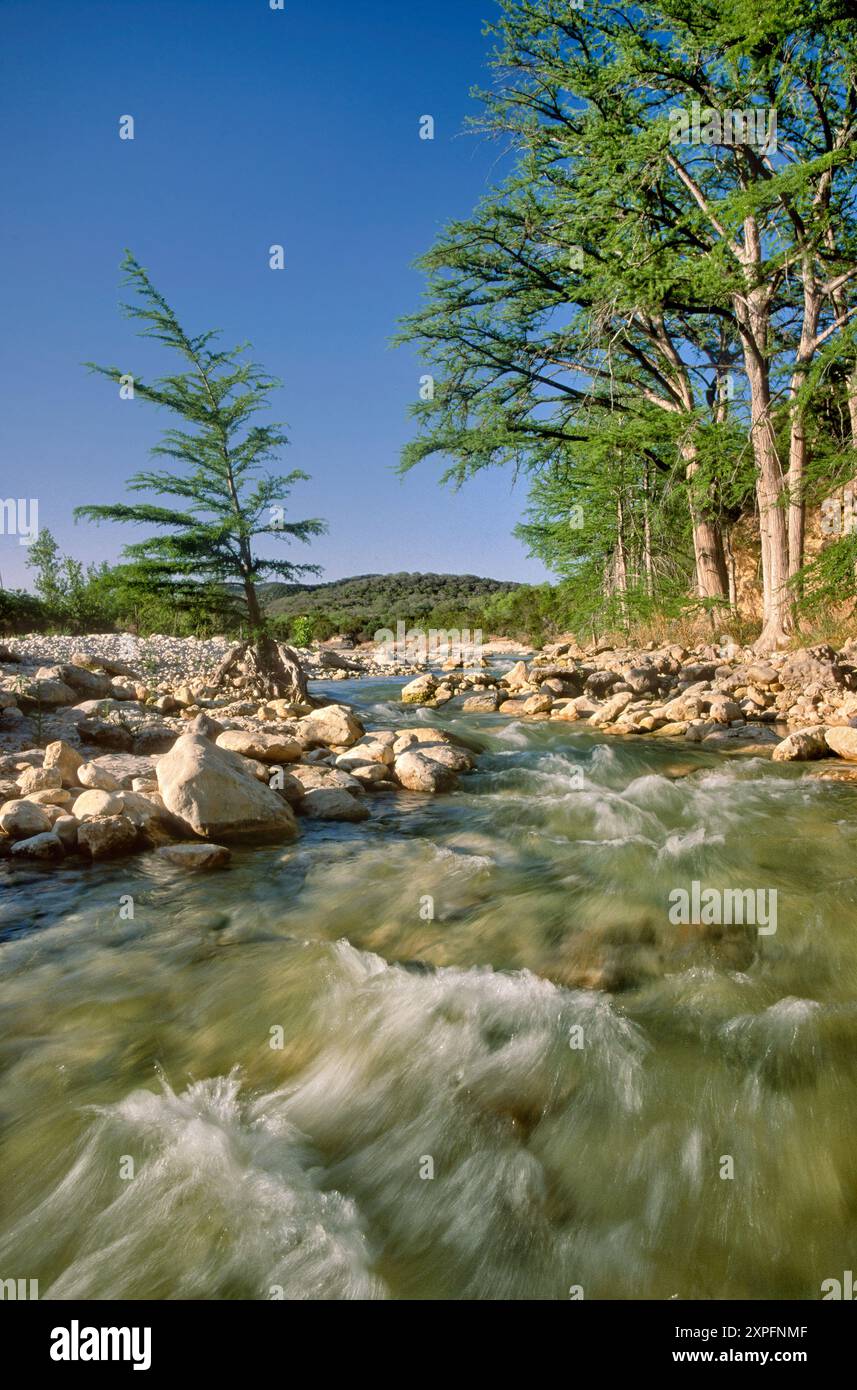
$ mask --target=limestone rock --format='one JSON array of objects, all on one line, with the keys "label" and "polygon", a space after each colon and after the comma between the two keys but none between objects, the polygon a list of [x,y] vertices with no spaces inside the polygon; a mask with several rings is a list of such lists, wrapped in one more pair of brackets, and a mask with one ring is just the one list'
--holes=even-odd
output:
[{"label": "limestone rock", "polygon": [[87,697],[96,699],[103,698],[108,698],[112,695],[111,682],[108,676],[99,674],[75,664],[63,664],[58,669],[59,678],[76,692]]},{"label": "limestone rock", "polygon": [[529,673],[525,662],[519,659],[502,678],[502,684],[510,691],[518,690],[526,687],[529,683]]},{"label": "limestone rock", "polygon": [[45,808],[33,802],[20,799],[15,799],[4,804],[0,809],[0,830],[14,840],[26,838],[41,834],[51,829],[51,818]]},{"label": "limestone rock", "polygon": [[302,744],[286,732],[274,734],[256,730],[227,730],[217,735],[215,742],[217,746],[245,756],[267,762],[283,763],[299,760],[302,750]]},{"label": "limestone rock", "polygon": [[857,761],[857,728],[845,726],[827,727],[825,734],[825,741],[828,749],[839,757],[849,761]]},{"label": "limestone rock", "polygon": [[63,814],[54,821],[52,829],[53,834],[59,838],[66,853],[73,853],[77,847],[77,835],[79,823],[73,815]]},{"label": "limestone rock", "polygon": [[192,871],[215,869],[227,866],[231,859],[231,851],[228,847],[211,843],[187,842],[161,846],[156,851],[159,856],[175,866]]},{"label": "limestone rock", "polygon": [[166,809],[182,821],[196,834],[208,839],[223,839],[263,837],[290,838],[297,832],[293,813],[285,799],[265,784],[247,775],[238,754],[217,746],[199,734],[184,734],[176,740],[171,750],[157,764],[158,787]]},{"label": "limestone rock", "polygon": [[411,681],[402,688],[401,695],[402,702],[420,704],[433,698],[438,682],[432,673],[426,673]]},{"label": "limestone rock", "polygon": [[300,813],[314,819],[357,822],[368,819],[369,810],[348,791],[337,787],[320,787],[307,792],[300,804]]},{"label": "limestone rock", "polygon": [[25,799],[44,806],[66,806],[73,800],[73,793],[69,790],[59,787],[43,788],[37,791],[26,794]]},{"label": "limestone rock", "polygon": [[124,809],[124,805],[121,794],[94,789],[83,792],[74,802],[72,808],[72,813],[78,820],[83,821],[99,817],[114,817],[122,815]]},{"label": "limestone rock", "polygon": [[611,697],[590,719],[590,727],[602,727],[615,722],[618,717],[634,699],[632,692],[621,692]]},{"label": "limestone rock", "polygon": [[359,792],[362,785],[348,772],[342,768],[333,768],[321,765],[311,765],[302,763],[290,765],[289,775],[299,782],[303,790],[302,794],[318,788],[337,788],[353,792]]},{"label": "limestone rock", "polygon": [[[78,849],[95,860],[130,852],[137,847],[138,837],[138,829],[127,816],[120,814],[101,817],[86,821],[79,826],[77,834]],[[101,795],[101,793],[88,793],[85,795]]]},{"label": "limestone rock", "polygon": [[321,708],[302,718],[297,725],[297,735],[306,746],[321,745],[328,747],[346,748],[355,744],[365,733],[363,725],[347,705],[333,704]]},{"label": "limestone rock", "polygon": [[224,732],[222,725],[205,712],[200,712],[190,720],[185,731],[202,735],[216,742],[218,736]]},{"label": "limestone rock", "polygon": [[26,796],[34,792],[47,789],[59,789],[62,785],[62,776],[60,770],[54,767],[30,767],[18,778],[18,783],[22,796]]},{"label": "limestone rock", "polygon": [[62,785],[69,787],[76,785],[77,781],[77,770],[84,761],[80,753],[67,742],[63,740],[56,740],[48,743],[45,749],[44,768],[57,768],[60,773]]},{"label": "limestone rock", "polygon": [[402,752],[396,759],[394,766],[395,777],[400,784],[408,790],[433,793],[453,789],[457,784],[458,779],[456,770],[445,766],[419,749]]},{"label": "limestone rock", "polygon": [[791,733],[775,746],[772,752],[772,759],[776,761],[801,761],[810,760],[826,756],[829,750],[829,746],[826,740],[827,731],[824,725],[817,725]]},{"label": "limestone rock", "polygon": [[41,679],[37,678],[26,686],[25,690],[21,693],[19,699],[25,706],[51,708],[67,705],[74,705],[78,697],[75,691],[60,679],[47,678]]},{"label": "limestone rock", "polygon": [[63,858],[65,853],[63,845],[58,836],[52,832],[45,832],[23,839],[18,840],[11,846],[11,855],[15,858],[22,858],[37,861],[51,861]]},{"label": "limestone rock", "polygon": [[95,789],[110,792],[118,790],[120,786],[118,779],[106,768],[93,761],[81,764],[77,771],[77,778],[79,785],[88,789]]},{"label": "limestone rock", "polygon": [[462,705],[462,712],[471,714],[494,713],[500,706],[500,697],[497,691],[491,691],[483,694],[473,695],[465,699]]},{"label": "limestone rock", "polygon": [[519,712],[526,716],[538,715],[550,712],[553,704],[553,696],[547,692],[541,692],[530,696],[521,703]]}]

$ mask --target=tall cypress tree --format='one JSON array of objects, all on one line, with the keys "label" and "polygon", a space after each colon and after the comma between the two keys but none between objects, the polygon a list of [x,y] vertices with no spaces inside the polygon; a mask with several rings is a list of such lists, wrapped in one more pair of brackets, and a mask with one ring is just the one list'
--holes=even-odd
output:
[{"label": "tall cypress tree", "polygon": [[[171,460],[170,469],[137,472],[128,482],[129,489],[177,499],[179,504],[92,504],[76,509],[76,515],[97,521],[118,521],[154,526],[161,532],[124,549],[137,577],[150,591],[170,592],[178,585],[185,594],[196,585],[210,595],[212,584],[238,584],[243,595],[251,639],[229,654],[221,675],[241,664],[263,695],[305,699],[307,687],[295,652],[278,646],[269,633],[258,592],[258,581],[272,575],[289,581],[317,567],[261,557],[253,544],[258,537],[304,542],[326,530],[320,519],[285,522],[282,506],[295,483],[308,477],[298,469],[282,476],[269,473],[266,467],[288,441],[280,425],[257,422],[278,382],[246,357],[247,344],[224,350],[215,346],[217,331],[191,336],[129,251],[122,265],[135,299],[122,306],[126,315],[141,325],[140,334],[168,346],[187,364],[186,369],[147,383],[134,374],[130,380],[133,396],[170,410],[185,426],[168,429],[151,454]],[[129,387],[129,376],[121,368],[88,364],[92,370]]]}]

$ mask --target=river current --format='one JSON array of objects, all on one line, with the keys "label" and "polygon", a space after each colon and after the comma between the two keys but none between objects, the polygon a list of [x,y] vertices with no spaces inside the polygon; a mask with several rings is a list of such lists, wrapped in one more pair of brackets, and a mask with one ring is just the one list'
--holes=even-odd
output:
[{"label": "river current", "polygon": [[[653,739],[608,737],[571,724],[436,712],[429,720],[480,744],[479,769],[448,796],[370,795],[372,820],[358,826],[308,823],[294,845],[236,850],[229,870],[194,877],[150,855],[90,867],[20,868],[0,862],[0,1276],[38,1280],[42,1299],[569,1299],[820,1298],[822,1282],[856,1266],[857,1243],[857,786],[816,779],[804,768]],[[670,893],[692,885],[776,892],[776,930],[671,923]],[[364,681],[321,688],[357,706],[370,728],[426,724],[428,717],[397,702],[398,684]]]}]

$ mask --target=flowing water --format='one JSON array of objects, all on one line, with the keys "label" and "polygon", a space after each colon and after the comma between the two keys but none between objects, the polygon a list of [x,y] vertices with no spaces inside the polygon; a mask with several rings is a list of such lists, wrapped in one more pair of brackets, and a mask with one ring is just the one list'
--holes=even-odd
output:
[{"label": "flowing water", "polygon": [[[295,845],[237,851],[228,871],[192,877],[149,856],[88,868],[1,868],[0,965],[0,1277],[38,1278],[41,1298],[516,1298],[762,1298],[819,1298],[822,1280],[841,1277],[857,1257],[857,788],[814,779],[801,769],[648,740],[608,738],[573,725],[435,714],[431,721],[481,741],[480,769],[449,796],[376,795],[369,823],[307,826]],[[670,924],[668,895],[692,884],[777,891],[776,931]],[[394,684],[339,682],[329,692],[361,706],[369,725],[426,724],[426,716],[400,706]]]}]

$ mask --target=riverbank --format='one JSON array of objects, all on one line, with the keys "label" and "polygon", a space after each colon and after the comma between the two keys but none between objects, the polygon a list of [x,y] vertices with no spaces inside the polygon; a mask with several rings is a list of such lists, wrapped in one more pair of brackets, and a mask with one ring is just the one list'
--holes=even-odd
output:
[{"label": "riverbank", "polygon": [[584,723],[610,734],[676,739],[720,750],[766,755],[780,761],[836,760],[838,776],[846,774],[841,761],[857,763],[857,640],[836,651],[824,644],[758,658],[752,648],[741,648],[734,643],[704,644],[690,650],[675,644],[660,648],[651,643],[645,648],[594,647],[584,652],[566,643],[547,648],[528,663],[521,659],[505,672],[468,674],[450,665],[440,673],[425,672],[403,687],[402,700],[428,708],[475,714],[497,712],[508,718]]}]

